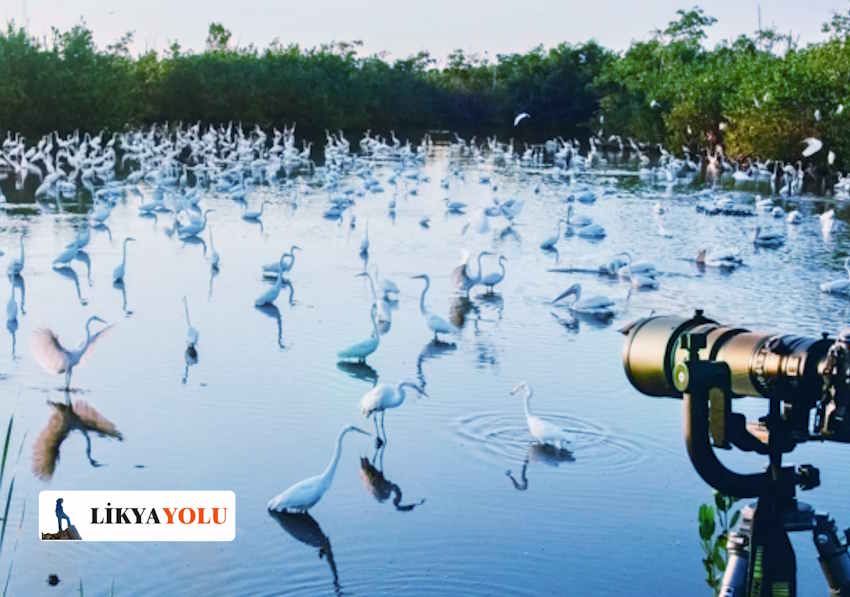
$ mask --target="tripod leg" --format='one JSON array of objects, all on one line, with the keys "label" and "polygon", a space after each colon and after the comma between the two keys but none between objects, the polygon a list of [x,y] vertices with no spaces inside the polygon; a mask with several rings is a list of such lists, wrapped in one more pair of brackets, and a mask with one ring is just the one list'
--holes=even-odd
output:
[{"label": "tripod leg", "polygon": [[835,522],[826,515],[816,515],[816,522],[813,534],[815,545],[819,555],[819,561],[830,589],[830,596],[835,597],[850,597],[850,556],[846,545],[842,544],[837,532]]},{"label": "tripod leg", "polygon": [[727,542],[728,561],[718,594],[721,597],[746,597],[747,587],[747,575],[749,563],[749,536],[743,533],[735,532],[730,532]]}]

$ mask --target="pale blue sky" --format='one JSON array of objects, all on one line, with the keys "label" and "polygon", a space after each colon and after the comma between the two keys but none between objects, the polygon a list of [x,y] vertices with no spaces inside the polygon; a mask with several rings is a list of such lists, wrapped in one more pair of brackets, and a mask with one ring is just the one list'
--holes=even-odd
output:
[{"label": "pale blue sky", "polygon": [[[327,41],[363,39],[366,52],[387,50],[394,57],[403,57],[427,48],[435,57],[442,58],[455,48],[492,54],[526,50],[539,43],[549,46],[563,41],[580,42],[592,37],[608,47],[623,49],[634,39],[645,39],[651,30],[668,22],[676,9],[693,7],[694,0],[678,1],[635,0],[359,0],[147,0],[0,0],[0,19],[22,22],[26,14],[31,30],[42,36],[53,26],[66,29],[84,17],[93,30],[98,44],[105,45],[130,29],[136,32],[136,50],[151,47],[162,50],[173,40],[179,40],[184,47],[202,49],[209,21],[224,22],[240,44],[253,43],[263,48],[274,38],[311,47]],[[836,10],[846,10],[850,2],[837,0],[760,0],[763,24],[799,34],[802,42],[821,38],[820,25]],[[756,30],[757,0],[714,0],[701,3],[718,19],[709,42]]]}]

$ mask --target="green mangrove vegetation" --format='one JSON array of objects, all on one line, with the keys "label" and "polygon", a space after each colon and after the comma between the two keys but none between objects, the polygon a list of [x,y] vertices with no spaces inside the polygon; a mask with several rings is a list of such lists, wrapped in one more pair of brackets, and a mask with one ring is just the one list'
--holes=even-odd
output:
[{"label": "green mangrove vegetation", "polygon": [[[458,50],[439,62],[427,52],[392,61],[381,55],[362,55],[360,42],[336,42],[310,49],[276,40],[264,49],[233,44],[230,33],[221,23],[210,24],[206,47],[202,52],[187,51],[175,42],[167,52],[132,53],[132,32],[104,48],[95,45],[92,31],[83,23],[41,41],[11,22],[0,35],[0,130],[19,131],[29,138],[50,132],[117,130],[159,122],[242,122],[268,127],[295,122],[305,136],[329,129],[389,131],[452,130],[470,134],[503,133],[534,140],[556,135],[618,134],[673,148],[706,148],[721,142],[729,155],[798,160],[802,138],[817,136],[836,156],[835,168],[850,166],[850,80],[850,11],[836,14],[823,27],[826,40],[801,47],[793,37],[768,28],[708,47],[705,34],[716,20],[698,7],[677,12],[672,21],[622,52],[611,51],[592,41],[485,58]],[[510,129],[513,116],[523,110],[533,115],[516,131]],[[816,158],[826,163],[827,150]]]}]

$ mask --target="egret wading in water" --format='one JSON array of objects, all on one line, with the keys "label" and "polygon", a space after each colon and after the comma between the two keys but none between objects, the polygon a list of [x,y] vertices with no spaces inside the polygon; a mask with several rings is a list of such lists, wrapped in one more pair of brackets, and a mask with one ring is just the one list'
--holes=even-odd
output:
[{"label": "egret wading in water", "polygon": [[267,505],[267,510],[279,512],[305,512],[317,504],[330,487],[332,482],[341,453],[343,437],[349,432],[353,431],[367,435],[371,434],[353,425],[349,425],[341,430],[337,438],[335,450],[329,463],[323,473],[306,479],[294,484],[284,491],[270,500]]},{"label": "egret wading in water", "polygon": [[35,330],[31,338],[31,349],[34,357],[41,367],[51,374],[65,374],[65,390],[69,390],[72,372],[75,366],[86,361],[90,356],[95,344],[112,326],[108,325],[92,335],[90,327],[93,322],[107,323],[97,316],[92,316],[86,321],[85,330],[86,337],[82,344],[72,351],[61,345],[58,338],[52,330],[44,328]]},{"label": "egret wading in water", "polygon": [[283,284],[283,279],[284,267],[283,262],[288,253],[284,253],[281,257],[279,263],[279,268],[277,274],[277,278],[273,286],[262,294],[255,300],[254,305],[257,307],[273,303],[278,297]]},{"label": "egret wading in water", "polygon": [[187,297],[184,294],[183,300],[184,304],[185,316],[187,327],[187,337],[186,341],[187,349],[195,350],[199,339],[199,332],[191,323],[189,314],[188,301]]},{"label": "egret wading in water", "polygon": [[123,253],[122,262],[114,269],[113,274],[113,282],[115,283],[123,280],[125,275],[126,264],[127,248],[127,242],[135,241],[135,237],[126,237],[123,243]]},{"label": "egret wading in water", "polygon": [[[405,399],[405,388],[411,388],[423,396],[428,396],[421,386],[409,381],[404,381],[394,386],[383,383],[379,384],[363,395],[359,404],[362,414],[368,418],[372,418],[375,424],[376,444],[380,447],[386,441],[386,433],[384,427],[384,414],[387,409],[396,408],[402,405]],[[377,413],[381,413],[381,431],[378,430]]]},{"label": "egret wading in water", "polygon": [[511,395],[522,395],[524,402],[524,408],[528,429],[533,438],[540,444],[552,446],[565,451],[569,440],[565,431],[556,425],[533,414],[530,409],[530,400],[533,395],[533,390],[526,382],[522,382],[511,390]]},{"label": "egret wading in water", "polygon": [[267,202],[264,198],[261,202],[259,210],[247,210],[247,202],[245,205],[242,216],[243,220],[256,222],[261,218],[263,213],[264,207]]},{"label": "egret wading in water", "polygon": [[487,289],[487,294],[493,294],[495,286],[503,281],[506,272],[504,263],[508,259],[501,254],[498,259],[500,271],[491,273],[482,277],[481,282]]},{"label": "egret wading in water", "polygon": [[374,302],[371,307],[370,315],[373,331],[371,337],[366,340],[357,343],[337,352],[338,358],[345,359],[354,359],[361,363],[365,363],[365,359],[378,349],[380,336],[376,318],[377,314],[377,306]]},{"label": "egret wading in water", "polygon": [[430,312],[427,308],[425,302],[425,298],[430,286],[430,277],[426,274],[421,274],[411,277],[414,279],[422,279],[426,282],[420,298],[420,311],[424,318],[428,327],[434,334],[434,342],[439,341],[438,334],[448,334],[460,332],[458,328],[439,316]]},{"label": "egret wading in water", "polygon": [[25,260],[24,235],[22,232],[20,238],[20,250],[19,257],[11,261],[7,269],[7,274],[12,277],[20,275],[24,268]]},{"label": "egret wading in water", "polygon": [[295,258],[295,250],[301,251],[300,247],[296,245],[292,245],[288,253],[283,253],[290,258],[288,262],[281,264],[281,262],[270,263],[263,266],[263,277],[266,279],[273,279],[277,277],[278,273],[282,271],[283,274],[286,274],[293,269]]},{"label": "egret wading in water", "polygon": [[491,256],[494,254],[486,250],[479,252],[477,259],[477,272],[473,276],[470,272],[468,263],[469,255],[465,250],[463,258],[459,265],[452,271],[452,281],[455,288],[460,291],[464,292],[468,295],[471,289],[475,286],[481,283],[482,267],[482,258],[486,255]]}]

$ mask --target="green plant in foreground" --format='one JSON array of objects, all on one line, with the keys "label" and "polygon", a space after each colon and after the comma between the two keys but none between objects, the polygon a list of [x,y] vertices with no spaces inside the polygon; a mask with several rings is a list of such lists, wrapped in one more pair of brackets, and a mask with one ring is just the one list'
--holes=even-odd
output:
[{"label": "green plant in foreground", "polygon": [[706,573],[706,582],[717,595],[728,558],[726,543],[729,532],[737,523],[740,517],[740,509],[733,510],[733,506],[740,499],[714,492],[714,506],[707,504],[703,504],[699,507],[698,518],[698,526],[701,545],[704,555],[703,562]]}]

